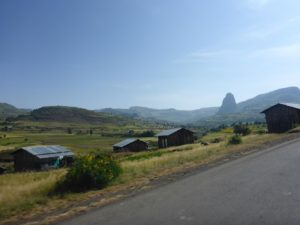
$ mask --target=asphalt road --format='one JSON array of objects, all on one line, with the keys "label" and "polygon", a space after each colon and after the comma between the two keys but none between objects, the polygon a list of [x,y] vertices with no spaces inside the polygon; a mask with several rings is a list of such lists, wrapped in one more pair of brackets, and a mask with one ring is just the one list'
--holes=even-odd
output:
[{"label": "asphalt road", "polygon": [[196,174],[140,195],[99,209],[59,224],[62,225],[114,225],[118,224],[127,225],[163,225],[167,224],[174,225],[190,224],[217,225],[233,225],[237,224],[248,225],[300,225],[300,140],[298,140],[245,157]]}]

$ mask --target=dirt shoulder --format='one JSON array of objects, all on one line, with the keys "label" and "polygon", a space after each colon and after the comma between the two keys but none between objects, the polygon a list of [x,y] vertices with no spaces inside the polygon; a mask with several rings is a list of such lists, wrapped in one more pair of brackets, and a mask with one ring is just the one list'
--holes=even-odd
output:
[{"label": "dirt shoulder", "polygon": [[243,148],[238,151],[228,153],[224,155],[209,158],[209,160],[198,163],[193,162],[184,164],[175,168],[166,169],[142,178],[135,179],[129,183],[113,185],[105,189],[86,193],[79,198],[75,194],[61,199],[54,199],[52,203],[45,205],[38,206],[33,212],[18,216],[6,221],[0,222],[0,224],[4,224],[13,225],[18,224],[35,225],[54,224],[59,222],[101,207],[105,207],[106,205],[120,201],[126,198],[132,197],[146,192],[155,188],[163,186],[175,181],[209,169],[254,153],[261,151],[280,145],[296,141],[300,138],[300,134],[296,133],[297,134],[290,134],[279,138],[275,141],[266,142],[258,147]]}]

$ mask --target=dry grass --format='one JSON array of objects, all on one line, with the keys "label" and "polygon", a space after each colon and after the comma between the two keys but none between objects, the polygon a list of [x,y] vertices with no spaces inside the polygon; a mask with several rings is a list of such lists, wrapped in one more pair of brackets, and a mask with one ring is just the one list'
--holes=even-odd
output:
[{"label": "dry grass", "polygon": [[165,169],[175,167],[192,162],[200,164],[203,162],[211,161],[220,158],[229,153],[238,152],[253,148],[269,143],[287,135],[266,134],[264,135],[250,135],[243,138],[243,144],[234,146],[226,144],[226,140],[220,143],[207,146],[203,146],[199,144],[187,145],[174,148],[169,148],[165,150],[159,151],[162,153],[160,157],[146,158],[145,160],[142,156],[140,160],[130,161],[126,161],[122,162],[122,167],[125,173],[120,177],[120,182],[127,182],[135,178],[142,177],[152,173],[156,173]]},{"label": "dry grass", "polygon": [[[188,145],[155,151],[161,154],[137,153],[138,157],[133,160],[125,160],[121,162],[123,173],[114,184],[134,184],[136,179],[150,177],[154,175],[166,174],[166,171],[170,171],[175,168],[192,164],[200,165],[214,160],[235,152],[242,152],[251,149],[263,146],[274,141],[286,138],[289,134],[274,135],[266,134],[262,135],[250,135],[243,138],[243,144],[234,146],[228,146],[226,140],[220,143],[207,146],[203,146],[199,144]],[[62,200],[58,195],[53,202],[53,197],[49,197],[49,193],[54,188],[57,181],[65,174],[66,170],[55,170],[55,171],[27,173],[21,173],[2,175],[0,178],[0,221],[23,212],[33,212],[32,208],[37,209],[36,205],[45,205],[53,207],[53,204],[61,205],[71,198],[73,202],[85,196],[94,195],[98,192],[94,191],[83,194],[74,194]],[[143,154],[149,154],[145,158]]]},{"label": "dry grass", "polygon": [[0,219],[4,219],[6,216],[13,215],[27,209],[31,208],[37,204],[41,204],[46,203],[49,199],[48,194],[52,191],[55,186],[55,183],[65,174],[65,170],[55,170],[57,171],[45,172],[20,173],[12,174],[2,175],[0,181]]}]

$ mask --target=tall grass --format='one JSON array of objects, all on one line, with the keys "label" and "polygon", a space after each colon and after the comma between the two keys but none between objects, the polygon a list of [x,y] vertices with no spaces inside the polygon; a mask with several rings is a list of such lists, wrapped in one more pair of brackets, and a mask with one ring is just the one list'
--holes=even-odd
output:
[{"label": "tall grass", "polygon": [[33,172],[23,173],[9,174],[0,176],[0,220],[5,218],[6,216],[11,215],[25,211],[33,207],[38,204],[46,203],[49,199],[49,194],[54,188],[57,181],[65,174],[65,170],[54,170],[56,171],[42,172]]},{"label": "tall grass", "polygon": [[[138,153],[126,159],[121,161],[121,165],[123,173],[114,184],[128,183],[138,178],[149,177],[153,175],[158,176],[175,168],[192,164],[200,165],[225,156],[230,153],[239,152],[258,147],[271,142],[285,138],[288,135],[276,135],[264,134],[262,135],[250,135],[243,138],[243,143],[236,146],[227,145],[225,141],[207,146],[203,146],[200,144],[195,144],[159,150],[151,152]],[[14,174],[9,174],[0,176],[0,221],[7,217],[28,211],[38,204],[44,204],[53,198],[48,195],[54,189],[57,182],[66,174],[66,170],[54,170],[46,172],[18,173]]]},{"label": "tall grass", "polygon": [[150,158],[150,154],[146,154],[144,158],[143,155],[133,158],[136,160],[131,160],[123,161],[121,165],[123,169],[124,173],[120,178],[120,182],[126,182],[135,178],[142,177],[151,174],[158,173],[166,169],[173,168],[185,164],[192,163],[196,163],[200,164],[204,162],[208,162],[222,157],[230,153],[238,152],[249,149],[254,148],[273,141],[283,136],[281,135],[272,135],[267,134],[263,135],[250,135],[243,138],[243,144],[236,146],[227,145],[225,140],[221,143],[215,144],[208,146],[203,146],[199,144],[187,145],[168,149],[159,151]]}]

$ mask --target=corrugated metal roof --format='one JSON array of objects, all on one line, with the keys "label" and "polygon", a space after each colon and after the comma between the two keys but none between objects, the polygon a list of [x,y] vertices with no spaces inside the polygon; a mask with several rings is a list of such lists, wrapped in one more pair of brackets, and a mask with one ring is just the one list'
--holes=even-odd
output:
[{"label": "corrugated metal roof", "polygon": [[33,155],[41,159],[48,158],[53,158],[61,156],[73,156],[74,154],[72,151],[62,146],[56,145],[52,145],[54,146],[30,146],[21,148],[20,150],[24,150]]},{"label": "corrugated metal roof", "polygon": [[293,108],[298,109],[300,110],[300,104],[292,103],[279,103],[277,104],[272,106],[268,108],[261,112],[261,113],[265,113],[266,112],[272,108],[278,105],[282,105]]},{"label": "corrugated metal roof", "polygon": [[289,107],[295,108],[300,110],[300,104],[292,103],[281,103],[279,104],[285,105]]},{"label": "corrugated metal roof", "polygon": [[165,130],[160,133],[156,135],[157,137],[162,136],[168,136],[184,128],[175,128],[173,129]]},{"label": "corrugated metal roof", "polygon": [[130,138],[126,139],[112,146],[115,147],[120,147],[121,148],[127,146],[127,145],[132,143],[138,140],[138,139],[133,138]]}]

